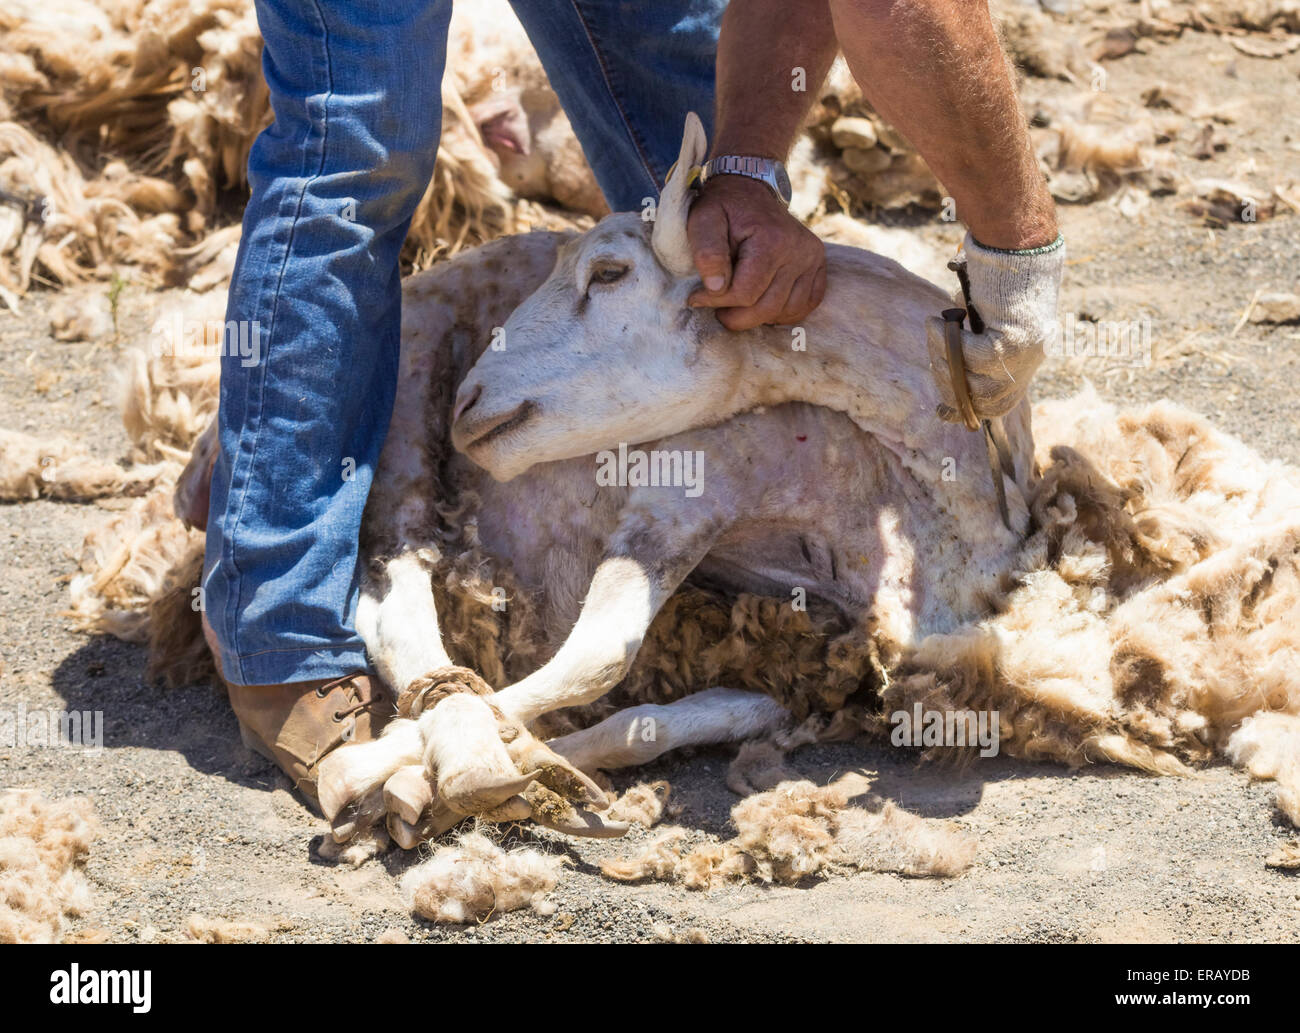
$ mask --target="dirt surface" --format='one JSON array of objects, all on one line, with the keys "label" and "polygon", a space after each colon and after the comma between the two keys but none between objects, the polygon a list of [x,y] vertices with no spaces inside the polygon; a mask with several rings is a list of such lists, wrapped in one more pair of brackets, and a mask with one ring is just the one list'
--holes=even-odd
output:
[{"label": "dirt surface", "polygon": [[[618,885],[599,876],[594,861],[625,852],[652,833],[636,829],[624,843],[573,842],[521,833],[572,859],[553,895],[556,915],[515,912],[469,928],[435,926],[410,918],[399,903],[395,878],[414,858],[396,853],[355,869],[326,863],[318,853],[324,826],[300,804],[276,769],[244,748],[222,693],[204,684],[169,692],[145,683],[141,648],[72,631],[60,614],[82,535],[107,517],[104,507],[36,502],[0,507],[0,559],[10,574],[0,581],[0,707],[102,712],[103,749],[0,747],[0,785],[37,787],[49,795],[90,794],[106,830],[87,867],[98,905],[71,926],[75,934],[118,941],[182,940],[191,914],[253,924],[270,940],[371,941],[393,928],[416,940],[641,941],[696,930],[714,941],[1300,941],[1300,878],[1264,868],[1264,857],[1294,834],[1272,810],[1270,788],[1222,766],[1190,779],[1152,778],[1104,765],[1077,772],[995,758],[959,771],[916,763],[914,755],[880,744],[805,747],[789,763],[818,783],[858,767],[878,773],[877,790],[915,814],[952,819],[979,839],[975,868],[955,880],[917,880],[882,874],[836,875],[794,888],[739,886],[704,894],[662,885]],[[1107,202],[1061,209],[1071,255],[1063,310],[1087,319],[1150,320],[1153,362],[1131,369],[1096,358],[1050,358],[1036,386],[1039,397],[1071,393],[1087,378],[1109,399],[1135,404],[1166,395],[1200,411],[1268,456],[1300,463],[1300,326],[1236,326],[1256,290],[1300,290],[1300,215],[1286,212],[1269,221],[1212,229],[1180,207],[1180,197],[1153,197],[1148,208],[1129,217]],[[106,459],[126,453],[111,389],[125,348],[144,334],[157,294],[129,285],[122,297],[119,342],[64,344],[49,336],[47,293],[29,297],[22,315],[0,314],[0,392],[4,426],[31,432],[73,434]],[[1217,36],[1190,34],[1176,43],[1108,64],[1108,88],[1132,96],[1156,82],[1177,82],[1215,98],[1244,97],[1237,122],[1217,129],[1226,148],[1202,163],[1201,175],[1276,183],[1300,167],[1300,52],[1272,61],[1239,55]],[[730,749],[662,759],[635,776],[669,779],[683,811],[677,823],[726,838],[733,796],[722,782]],[[956,228],[929,221],[917,231],[938,243],[956,239]],[[1198,128],[1190,119],[1187,135],[1167,145],[1187,153]]]}]

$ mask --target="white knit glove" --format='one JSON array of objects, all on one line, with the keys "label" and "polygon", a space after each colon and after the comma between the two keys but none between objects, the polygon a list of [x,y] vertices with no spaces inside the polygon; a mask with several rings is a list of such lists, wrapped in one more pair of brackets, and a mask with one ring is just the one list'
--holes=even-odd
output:
[{"label": "white knit glove", "polygon": [[[971,304],[985,324],[983,333],[972,333],[970,319],[962,330],[963,353],[969,387],[976,415],[981,418],[1000,417],[1014,408],[1025,395],[1029,381],[1043,359],[1045,344],[1058,330],[1058,297],[1066,251],[1061,236],[1052,245],[1024,251],[1004,251],[982,247],[968,232],[958,262],[964,258],[969,279]],[[930,367],[941,397],[938,415],[948,421],[961,421],[950,377],[942,316],[937,315],[926,322]],[[965,308],[965,300],[960,291],[955,296],[957,305]]]}]

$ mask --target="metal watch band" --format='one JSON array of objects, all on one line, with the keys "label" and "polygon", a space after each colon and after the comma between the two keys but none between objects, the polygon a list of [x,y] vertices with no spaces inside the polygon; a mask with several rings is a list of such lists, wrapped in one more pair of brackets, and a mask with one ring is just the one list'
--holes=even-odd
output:
[{"label": "metal watch band", "polygon": [[790,202],[790,189],[789,180],[782,163],[768,158],[739,155],[722,155],[709,160],[702,168],[701,184],[716,175],[728,174],[745,176],[764,183],[769,187],[782,203],[788,206]]},{"label": "metal watch band", "polygon": [[724,155],[711,160],[708,164],[711,174],[738,174],[748,176],[752,178],[762,178],[769,169],[771,164],[770,160],[747,156]]}]

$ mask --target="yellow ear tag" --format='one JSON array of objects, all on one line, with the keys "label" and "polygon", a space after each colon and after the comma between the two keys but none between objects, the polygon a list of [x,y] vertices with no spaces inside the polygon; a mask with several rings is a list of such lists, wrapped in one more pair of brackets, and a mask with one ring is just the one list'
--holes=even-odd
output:
[{"label": "yellow ear tag", "polygon": [[[687,184],[688,188],[695,186],[699,182],[703,167],[702,165],[694,165],[691,169]],[[665,183],[671,179],[678,163],[674,162],[673,166],[669,170],[666,177]]]}]

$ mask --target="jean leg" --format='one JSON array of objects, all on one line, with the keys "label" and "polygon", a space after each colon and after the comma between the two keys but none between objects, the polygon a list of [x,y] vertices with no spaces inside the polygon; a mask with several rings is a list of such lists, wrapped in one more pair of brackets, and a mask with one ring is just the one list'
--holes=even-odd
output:
[{"label": "jean leg", "polygon": [[646,197],[655,198],[679,150],[686,112],[694,110],[712,134],[717,35],[727,0],[510,0],[537,50],[610,206],[615,211],[637,210]]},{"label": "jean leg", "polygon": [[250,197],[228,303],[226,348],[222,361],[218,454],[212,485],[203,597],[205,611],[219,644],[224,676],[238,684],[268,684],[339,676],[366,666],[364,648],[353,623],[360,584],[356,564],[362,512],[389,422],[396,385],[400,320],[399,253],[416,206],[431,176],[440,130],[440,94],[451,0],[257,0],[256,8],[265,43],[263,63],[276,121],[256,139],[249,158]]}]

